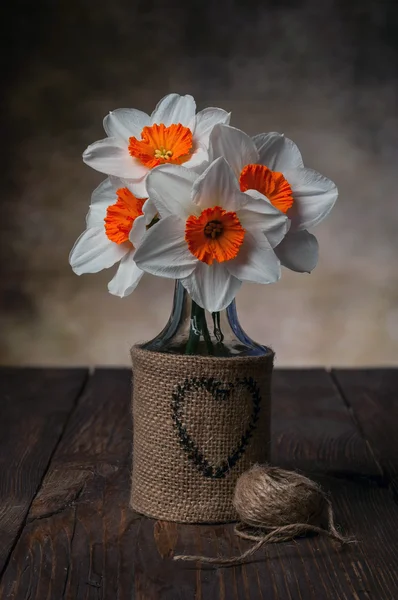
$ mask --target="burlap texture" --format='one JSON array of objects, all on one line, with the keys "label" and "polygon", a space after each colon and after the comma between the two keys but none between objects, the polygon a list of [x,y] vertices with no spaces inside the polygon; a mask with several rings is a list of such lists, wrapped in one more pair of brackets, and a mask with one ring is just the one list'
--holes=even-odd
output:
[{"label": "burlap texture", "polygon": [[270,433],[270,388],[274,354],[270,350],[265,356],[220,358],[179,355],[153,352],[134,346],[131,351],[133,364],[133,464],[131,505],[134,510],[157,519],[184,522],[223,522],[237,520],[237,515],[231,503],[237,478],[253,464],[266,462],[269,457]]}]

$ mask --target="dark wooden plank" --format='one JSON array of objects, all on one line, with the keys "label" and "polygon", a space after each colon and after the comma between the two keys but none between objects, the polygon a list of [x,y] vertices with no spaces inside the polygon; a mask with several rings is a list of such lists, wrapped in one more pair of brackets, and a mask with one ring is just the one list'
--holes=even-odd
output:
[{"label": "dark wooden plank", "polygon": [[331,380],[329,375],[324,369],[312,369],[308,370],[276,370],[274,376],[272,434],[273,439],[272,462],[282,467],[297,468],[309,472],[320,472],[339,477],[363,476],[381,480],[381,472],[374,460],[373,454],[357,429],[338,390]]},{"label": "dark wooden plank", "polygon": [[332,374],[355,419],[368,442],[390,485],[396,499],[398,501],[398,438],[397,434],[398,422],[398,369],[355,369],[351,370],[337,369]]},{"label": "dark wooden plank", "polygon": [[86,370],[1,368],[0,373],[0,387],[1,409],[0,434],[0,574],[3,569],[15,541],[46,470],[55,447],[61,436],[67,419],[84,384],[87,375]]},{"label": "dark wooden plank", "polygon": [[215,568],[175,562],[171,557],[176,553],[203,553],[209,556],[237,554],[249,545],[233,536],[232,526],[196,526],[160,522],[141,517],[128,510],[130,467],[131,427],[129,414],[130,372],[117,370],[96,372],[71,419],[54,456],[42,487],[31,508],[28,521],[11,558],[0,589],[0,597],[15,599],[135,599],[139,600],[220,599],[273,599],[334,600],[374,598],[378,600],[398,597],[396,557],[391,549],[398,529],[398,511],[386,489],[381,488],[379,470],[328,374],[322,371],[277,372],[275,376],[273,422],[273,460],[286,467],[304,469],[318,479],[332,495],[337,517],[347,533],[355,534],[362,542],[341,552],[329,541],[319,537],[269,547],[259,553],[250,564],[229,568]]},{"label": "dark wooden plank", "polygon": [[130,591],[133,587],[132,554],[135,550],[131,527],[136,518],[128,507],[128,495],[130,479],[131,421],[129,408],[131,375],[128,370],[99,370],[92,376],[57,449],[41,488],[32,505],[26,526],[12,555],[0,587],[0,598],[62,599],[101,598],[131,598]]}]

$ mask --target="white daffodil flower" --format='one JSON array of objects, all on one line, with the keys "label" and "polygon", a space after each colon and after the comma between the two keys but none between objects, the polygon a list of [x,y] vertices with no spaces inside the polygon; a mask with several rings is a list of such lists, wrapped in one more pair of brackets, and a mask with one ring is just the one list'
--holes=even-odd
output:
[{"label": "white daffodil flower", "polygon": [[121,262],[115,275],[108,285],[109,293],[122,297],[129,295],[137,286],[143,274],[142,270],[136,266],[134,254],[146,230],[145,199],[141,199],[134,196],[127,182],[117,178],[111,177],[101,183],[92,194],[91,204],[86,220],[87,228],[76,242],[70,254],[69,261],[74,272],[79,275],[86,273],[95,273],[112,266],[119,261]]},{"label": "white daffodil flower", "polygon": [[208,145],[210,132],[216,123],[229,123],[230,113],[218,108],[206,108],[195,115],[196,105],[192,96],[188,95],[169,94],[159,102],[151,116],[137,109],[117,109],[105,117],[103,125],[108,137],[89,146],[83,154],[84,162],[95,169],[108,175],[113,175],[129,180],[131,191],[139,197],[147,196],[145,183],[146,178],[153,168],[163,164],[182,164],[187,168],[199,169],[208,159]]},{"label": "white daffodil flower", "polygon": [[298,272],[311,272],[316,266],[318,259],[318,242],[314,235],[310,234],[307,230],[321,222],[329,213],[337,200],[338,192],[334,183],[314,170],[305,167],[299,150],[293,141],[276,132],[257,135],[253,138],[238,129],[221,124],[215,126],[210,136],[209,156],[211,160],[221,156],[225,158],[235,173],[240,189],[256,199],[266,200],[288,216],[291,226],[287,235],[275,249],[275,253],[285,267]]},{"label": "white daffodil flower", "polygon": [[197,304],[211,312],[217,312],[228,306],[235,296],[243,281],[270,283],[280,279],[280,263],[273,250],[282,240],[288,229],[288,218],[270,203],[259,200],[241,192],[234,174],[224,158],[217,158],[201,176],[180,166],[160,166],[149,175],[147,182],[148,195],[160,214],[160,221],[147,231],[135,255],[135,260],[139,268],[155,275],[179,279]]}]

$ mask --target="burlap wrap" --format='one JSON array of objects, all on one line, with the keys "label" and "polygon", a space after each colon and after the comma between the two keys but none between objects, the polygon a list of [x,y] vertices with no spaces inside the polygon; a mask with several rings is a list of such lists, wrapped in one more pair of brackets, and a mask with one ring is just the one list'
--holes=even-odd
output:
[{"label": "burlap wrap", "polygon": [[157,519],[185,522],[223,522],[236,520],[237,516],[232,505],[232,498],[237,478],[255,462],[264,463],[269,458],[270,429],[270,387],[274,353],[270,350],[265,356],[221,358],[156,353],[134,346],[131,351],[133,364],[133,465],[131,505],[134,510]]}]

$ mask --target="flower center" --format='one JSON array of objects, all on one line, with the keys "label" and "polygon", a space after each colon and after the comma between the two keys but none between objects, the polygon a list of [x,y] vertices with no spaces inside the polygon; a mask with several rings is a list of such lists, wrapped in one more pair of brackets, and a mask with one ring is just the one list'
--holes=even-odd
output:
[{"label": "flower center", "polygon": [[243,168],[239,180],[241,192],[244,192],[250,189],[256,190],[266,196],[274,206],[285,214],[292,205],[294,201],[291,186],[281,173],[270,170],[268,167],[257,164],[249,164]]},{"label": "flower center", "polygon": [[173,151],[169,150],[167,150],[164,148],[159,148],[161,149],[156,149],[154,154],[155,158],[160,159],[164,159],[165,161],[170,160],[173,155]]},{"label": "flower center", "polygon": [[144,165],[151,169],[161,164],[167,163],[176,164],[181,164],[190,159],[193,148],[193,142],[192,131],[179,123],[167,127],[162,124],[149,127],[144,127],[141,133],[141,141],[134,137],[129,137],[129,152],[131,156],[137,159]]},{"label": "flower center", "polygon": [[204,229],[205,236],[213,239],[217,239],[223,232],[223,225],[221,221],[217,220],[212,220],[207,223]]},{"label": "flower center", "polygon": [[115,204],[111,205],[107,208],[107,215],[104,220],[105,224],[105,231],[108,238],[119,245],[129,240],[129,235],[134,222],[137,217],[143,214],[142,207],[146,199],[137,198],[132,194],[128,188],[121,188],[116,191],[117,196],[117,200]]},{"label": "flower center", "polygon": [[186,221],[185,234],[185,239],[192,254],[210,266],[214,261],[223,262],[235,258],[244,239],[245,231],[240,222],[235,212],[228,212],[218,206],[203,210],[200,216],[191,215]]}]

